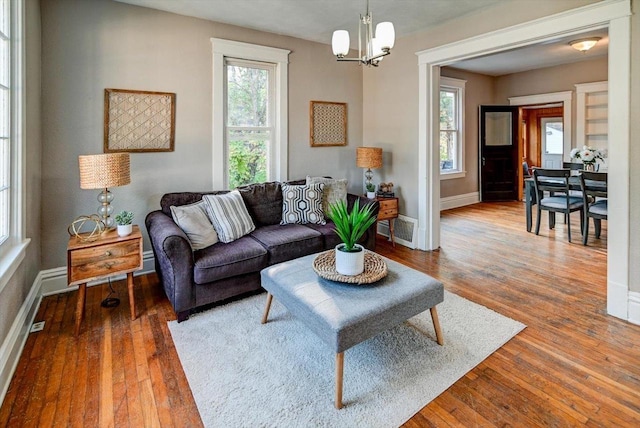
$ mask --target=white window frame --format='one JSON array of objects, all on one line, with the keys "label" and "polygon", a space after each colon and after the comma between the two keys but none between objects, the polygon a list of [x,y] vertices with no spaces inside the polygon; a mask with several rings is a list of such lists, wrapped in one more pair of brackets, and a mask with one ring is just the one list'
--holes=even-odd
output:
[{"label": "white window frame", "polygon": [[465,162],[465,133],[464,129],[465,120],[464,116],[465,110],[465,98],[466,80],[444,77],[440,76],[440,91],[447,91],[456,93],[456,114],[457,120],[456,124],[457,134],[457,162],[453,170],[447,171],[440,170],[440,179],[444,180],[462,178],[466,177]]},{"label": "white window frame", "polygon": [[282,49],[251,44],[215,38],[211,38],[213,57],[213,115],[212,180],[214,189],[223,189],[227,187],[225,181],[227,176],[225,147],[226,131],[225,112],[226,94],[224,89],[226,85],[225,58],[265,62],[275,64],[275,87],[273,101],[275,105],[272,124],[274,128],[273,137],[273,151],[269,166],[273,180],[286,181],[288,172],[288,56],[291,51]]},{"label": "white window frame", "polygon": [[25,238],[24,203],[23,187],[25,166],[24,162],[25,106],[25,70],[24,65],[25,57],[24,4],[23,0],[10,0],[10,28],[9,32],[10,46],[10,155],[8,160],[10,164],[10,204],[8,224],[9,236],[0,246],[0,294],[8,283],[25,257],[25,252],[30,240]]},{"label": "white window frame", "polygon": [[[276,67],[275,63],[254,61],[225,57],[225,129],[224,160],[225,164],[223,171],[225,172],[224,183],[226,189],[228,186],[229,171],[228,164],[229,157],[228,146],[228,139],[231,131],[235,130],[244,131],[251,131],[253,130],[269,132],[269,140],[267,148],[267,180],[274,180],[278,173],[276,170],[276,162],[272,162],[273,154],[277,152],[277,148],[275,142],[275,130],[274,121],[276,117],[275,112],[275,77]],[[264,126],[230,126],[227,122],[228,116],[226,111],[228,100],[228,79],[226,74],[227,70],[226,65],[260,69],[268,71],[269,75],[268,83],[267,114],[267,124]]]}]

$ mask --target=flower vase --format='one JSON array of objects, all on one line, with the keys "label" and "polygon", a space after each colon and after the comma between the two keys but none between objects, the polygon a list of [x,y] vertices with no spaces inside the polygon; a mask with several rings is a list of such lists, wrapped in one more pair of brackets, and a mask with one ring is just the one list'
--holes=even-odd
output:
[{"label": "flower vase", "polygon": [[594,172],[595,170],[595,164],[593,163],[584,163],[584,169],[585,171]]},{"label": "flower vase", "polygon": [[130,235],[132,232],[132,224],[127,224],[129,225],[117,225],[117,230],[118,236],[123,237]]}]

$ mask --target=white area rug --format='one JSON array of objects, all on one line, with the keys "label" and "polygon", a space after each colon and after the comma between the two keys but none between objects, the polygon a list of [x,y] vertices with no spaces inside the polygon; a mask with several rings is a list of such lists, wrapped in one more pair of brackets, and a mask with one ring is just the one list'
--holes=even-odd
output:
[{"label": "white area rug", "polygon": [[405,323],[345,351],[343,409],[334,409],[335,356],[324,343],[274,299],[267,324],[260,324],[267,294],[254,296],[194,315],[186,323],[169,322],[169,327],[203,422],[208,427],[250,426],[255,427],[396,427],[403,423],[469,371],[523,329],[525,325],[451,293],[445,292],[445,301],[437,307],[445,342],[443,348],[435,343],[435,334],[429,311],[423,312]]}]

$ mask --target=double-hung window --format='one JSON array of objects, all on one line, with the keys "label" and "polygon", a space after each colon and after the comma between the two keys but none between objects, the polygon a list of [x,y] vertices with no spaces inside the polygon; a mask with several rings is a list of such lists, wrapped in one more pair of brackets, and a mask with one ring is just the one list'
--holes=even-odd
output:
[{"label": "double-hung window", "polygon": [[440,169],[441,179],[460,178],[465,176],[464,161],[464,94],[466,81],[452,78],[440,77],[440,112],[439,116],[440,128],[439,139]]},{"label": "double-hung window", "polygon": [[274,173],[270,159],[275,150],[273,121],[274,117],[274,80],[275,64],[261,62],[226,59],[225,63],[226,81],[226,127],[225,142],[227,183],[229,188],[273,179]]},{"label": "double-hung window", "polygon": [[287,80],[289,50],[275,48],[221,39],[212,38],[213,66],[213,122],[212,171],[214,189],[231,189],[244,184],[265,181],[285,181],[287,177],[288,139],[288,101]]},{"label": "double-hung window", "polygon": [[0,0],[0,293],[5,287],[24,258],[29,239],[24,239],[23,208],[23,167],[22,162],[24,151],[24,86],[24,0]]}]

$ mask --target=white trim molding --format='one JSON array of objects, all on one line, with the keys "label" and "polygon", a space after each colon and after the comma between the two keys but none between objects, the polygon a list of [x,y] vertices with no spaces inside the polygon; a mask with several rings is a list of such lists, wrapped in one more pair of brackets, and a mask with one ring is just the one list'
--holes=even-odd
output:
[{"label": "white trim molding", "polygon": [[631,292],[630,290],[628,300],[628,321],[633,324],[640,325],[640,292]]},{"label": "white trim molding", "polygon": [[617,166],[609,171],[609,199],[616,210],[612,210],[608,223],[607,279],[608,283],[607,308],[608,313],[626,320],[628,315],[629,267],[629,238],[630,222],[629,207],[630,75],[630,25],[631,7],[630,0],[605,0],[564,12],[434,48],[417,52],[419,71],[419,116],[418,139],[419,173],[418,192],[419,248],[425,250],[437,249],[440,241],[439,170],[434,170],[433,151],[439,145],[434,127],[438,114],[435,102],[438,98],[432,89],[439,86],[440,67],[462,60],[543,42],[560,37],[575,35],[589,30],[608,28],[609,36],[608,76],[610,81],[617,83],[609,87],[609,163]]},{"label": "white trim molding", "polygon": [[562,92],[548,93],[525,96],[511,97],[509,99],[510,105],[515,106],[533,105],[542,104],[562,102],[563,104],[563,159],[568,162],[570,161],[570,151],[574,146],[572,140],[572,107],[573,91],[564,91]]},{"label": "white trim molding", "polygon": [[480,202],[480,195],[478,191],[470,193],[441,198],[440,203],[440,210],[442,211],[474,204]]},{"label": "white trim molding", "polygon": [[213,189],[226,189],[225,176],[226,160],[225,147],[225,97],[224,84],[225,74],[224,69],[225,57],[246,60],[267,62],[275,64],[275,116],[273,125],[275,130],[275,153],[273,153],[272,164],[275,175],[269,179],[280,181],[286,181],[288,172],[288,56],[291,51],[282,49],[216,38],[211,38],[213,58],[213,95],[213,125],[212,170]]}]

